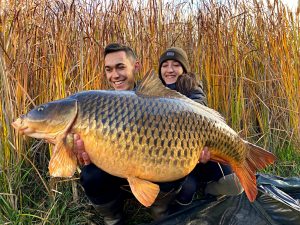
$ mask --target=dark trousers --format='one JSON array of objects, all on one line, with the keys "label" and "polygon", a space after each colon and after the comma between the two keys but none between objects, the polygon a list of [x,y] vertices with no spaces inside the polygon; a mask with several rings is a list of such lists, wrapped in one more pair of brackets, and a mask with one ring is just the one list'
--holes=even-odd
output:
[{"label": "dark trousers", "polygon": [[226,165],[219,164],[215,162],[210,161],[204,164],[202,163],[197,164],[193,171],[186,177],[182,185],[182,187],[180,191],[177,195],[176,200],[181,204],[186,205],[191,203],[194,195],[200,187],[204,188],[208,182],[212,182],[217,181],[222,178],[222,177],[230,174],[233,173],[230,166]]},{"label": "dark trousers", "polygon": [[[114,200],[116,198],[121,195],[128,197],[128,195],[122,188],[122,186],[128,186],[128,183],[126,179],[113,176],[109,174],[97,167],[93,164],[90,164],[83,167],[80,176],[80,182],[84,189],[87,196],[91,202],[98,205],[107,203]],[[180,188],[184,179],[184,178],[172,182],[156,183],[159,185],[162,192],[169,192]],[[129,188],[124,188],[127,189]]]}]

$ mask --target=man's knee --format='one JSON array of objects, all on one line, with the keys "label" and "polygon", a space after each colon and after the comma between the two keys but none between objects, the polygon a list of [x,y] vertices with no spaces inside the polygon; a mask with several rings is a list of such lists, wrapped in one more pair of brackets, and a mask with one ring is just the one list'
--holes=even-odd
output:
[{"label": "man's knee", "polygon": [[85,189],[85,187],[94,186],[98,184],[102,179],[100,178],[104,177],[104,174],[105,172],[98,168],[93,164],[90,164],[83,167],[80,176],[80,180],[81,184]]},{"label": "man's knee", "polygon": [[80,176],[80,182],[84,189],[85,193],[88,198],[92,203],[97,205],[106,203],[115,200],[116,196],[119,196],[121,191],[120,187],[122,183],[127,180],[117,177],[113,176],[100,169],[93,164],[90,164],[84,167],[83,166]]},{"label": "man's knee", "polygon": [[196,192],[198,187],[197,182],[197,177],[193,174],[189,174],[191,175],[188,175],[183,183],[181,188],[176,198],[176,202],[179,204],[184,205],[189,205],[193,200],[193,198]]}]

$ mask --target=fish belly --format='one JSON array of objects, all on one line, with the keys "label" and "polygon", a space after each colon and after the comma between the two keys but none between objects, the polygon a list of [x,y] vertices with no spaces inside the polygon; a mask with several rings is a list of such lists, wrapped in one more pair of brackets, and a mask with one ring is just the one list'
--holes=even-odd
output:
[{"label": "fish belly", "polygon": [[84,140],[86,150],[90,157],[92,162],[100,168],[113,175],[126,178],[132,176],[155,182],[163,182],[176,180],[185,176],[195,167],[199,160],[200,154],[204,146],[211,147],[215,154],[223,155],[222,157],[231,158],[230,152],[226,150],[233,146],[236,136],[233,134],[228,135],[227,129],[228,127],[202,115],[200,110],[185,102],[162,98],[140,98],[135,95],[122,93],[122,96],[111,96],[108,98],[93,97],[80,100],[79,121],[75,127],[76,133],[79,133]]}]

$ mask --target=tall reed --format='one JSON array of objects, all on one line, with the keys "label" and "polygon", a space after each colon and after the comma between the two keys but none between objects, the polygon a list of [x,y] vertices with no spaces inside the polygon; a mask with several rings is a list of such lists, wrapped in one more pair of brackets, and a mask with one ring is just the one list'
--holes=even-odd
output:
[{"label": "tall reed", "polygon": [[[228,0],[221,3],[212,0],[166,2],[162,0],[130,1],[56,1],[45,0],[41,1],[0,1],[0,190],[0,224],[12,221],[21,223],[66,224],[82,223],[85,218],[79,216],[74,207],[69,207],[72,194],[71,185],[67,182],[60,183],[54,193],[45,166],[49,159],[48,145],[31,139],[18,136],[11,127],[11,122],[21,114],[25,113],[35,105],[63,97],[81,90],[108,88],[103,71],[103,49],[108,43],[117,42],[128,44],[134,48],[143,66],[140,73],[139,79],[151,68],[157,69],[159,56],[167,47],[176,46],[184,48],[188,53],[192,68],[204,82],[209,106],[221,112],[231,126],[247,139],[273,151],[280,158],[270,172],[285,176],[300,175],[299,161],[300,123],[299,117],[300,103],[299,75],[300,71],[300,56],[299,15],[291,12],[279,1],[273,3],[254,0],[250,1],[240,1]],[[64,188],[68,193],[59,194]],[[68,213],[75,217],[69,218]]]}]

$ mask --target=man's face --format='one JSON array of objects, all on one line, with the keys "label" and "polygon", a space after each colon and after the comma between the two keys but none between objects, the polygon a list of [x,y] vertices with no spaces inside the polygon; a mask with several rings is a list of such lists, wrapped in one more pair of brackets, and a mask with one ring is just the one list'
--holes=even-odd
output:
[{"label": "man's face", "polygon": [[114,89],[117,90],[132,90],[134,87],[134,83],[135,81],[134,76],[137,72],[139,68],[139,62],[130,57],[128,57],[124,51],[120,51],[116,52],[110,53],[105,56],[105,69],[106,77],[109,82]]}]

